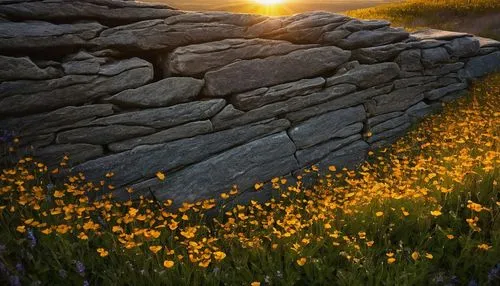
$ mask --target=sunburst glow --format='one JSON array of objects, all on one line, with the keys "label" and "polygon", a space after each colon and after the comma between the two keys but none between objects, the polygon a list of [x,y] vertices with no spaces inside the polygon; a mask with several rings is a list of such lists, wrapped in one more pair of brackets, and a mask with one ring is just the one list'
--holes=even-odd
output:
[{"label": "sunburst glow", "polygon": [[279,4],[284,2],[284,0],[253,0],[256,2],[262,5],[274,5]]}]

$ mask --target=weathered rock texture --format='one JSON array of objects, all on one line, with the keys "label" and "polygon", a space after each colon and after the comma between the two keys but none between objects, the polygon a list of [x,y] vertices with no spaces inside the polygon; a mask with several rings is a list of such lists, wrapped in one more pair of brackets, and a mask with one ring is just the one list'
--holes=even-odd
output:
[{"label": "weathered rock texture", "polygon": [[[500,42],[462,33],[428,30],[410,34],[381,20],[361,21],[337,14],[314,12],[285,17],[209,12],[183,12],[167,6],[112,0],[8,0],[0,3],[0,133],[4,141],[13,136],[20,137],[21,151],[30,152],[54,166],[66,155],[70,156],[70,172],[84,172],[89,180],[101,181],[108,172],[116,174],[107,180],[117,188],[114,192],[120,198],[128,198],[125,187],[133,187],[137,194],[155,194],[156,198],[194,201],[215,196],[237,184],[244,191],[258,181],[267,181],[277,176],[287,176],[313,164],[321,165],[354,166],[363,160],[368,150],[389,144],[403,134],[413,123],[436,109],[440,103],[457,97],[466,89],[470,80],[500,70]],[[156,171],[164,171],[167,175],[164,181],[155,180]]]}]

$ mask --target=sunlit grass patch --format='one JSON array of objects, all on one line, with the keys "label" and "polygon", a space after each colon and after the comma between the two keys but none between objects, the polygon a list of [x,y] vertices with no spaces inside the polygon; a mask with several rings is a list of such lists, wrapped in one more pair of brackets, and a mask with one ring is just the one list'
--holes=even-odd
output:
[{"label": "sunlit grass patch", "polygon": [[[119,284],[212,285],[249,285],[254,282],[263,285],[374,285],[381,284],[404,285],[462,285],[474,281],[483,285],[495,285],[500,279],[500,215],[499,178],[500,75],[493,75],[473,85],[469,96],[445,106],[443,112],[428,117],[390,148],[370,154],[369,159],[357,171],[332,169],[313,187],[306,187],[301,180],[292,183],[278,178],[272,181],[278,198],[265,203],[252,202],[247,206],[222,209],[214,218],[207,215],[218,207],[213,199],[185,205],[173,211],[171,201],[161,202],[145,199],[137,201],[115,202],[110,198],[90,202],[85,193],[99,191],[106,183],[90,184],[81,173],[66,179],[66,184],[54,184],[50,178],[54,171],[32,158],[23,158],[15,168],[1,170],[0,182],[0,283],[29,284],[37,281],[52,285],[115,285]],[[238,192],[229,189],[221,198],[228,203]],[[169,174],[157,173],[160,181]]]}]

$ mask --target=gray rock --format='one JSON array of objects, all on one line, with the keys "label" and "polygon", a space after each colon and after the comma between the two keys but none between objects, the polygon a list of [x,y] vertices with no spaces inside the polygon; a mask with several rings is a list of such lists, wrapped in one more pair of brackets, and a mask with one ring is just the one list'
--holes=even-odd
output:
[{"label": "gray rock", "polygon": [[[299,164],[301,168],[311,165],[319,161],[330,153],[354,142],[362,139],[362,136],[359,134],[355,134],[348,137],[340,139],[336,138],[324,143],[305,149],[297,151],[295,155]],[[361,130],[362,126],[361,124],[361,128],[358,130]]]},{"label": "gray rock", "polygon": [[392,89],[392,85],[386,85],[384,86],[371,88],[351,94],[346,96],[338,97],[322,104],[320,104],[289,113],[286,116],[287,119],[293,122],[297,122],[302,121],[308,118],[316,116],[332,111],[358,105],[364,103],[368,99],[372,97],[390,92]]},{"label": "gray rock", "polygon": [[452,57],[459,58],[468,57],[473,56],[477,54],[479,50],[481,45],[479,40],[472,37],[465,37],[459,38],[453,40],[448,44],[444,46]]},{"label": "gray rock", "polygon": [[34,153],[33,155],[49,166],[56,166],[62,161],[64,156],[68,156],[70,158],[67,162],[70,166],[79,163],[84,162],[89,160],[103,155],[103,148],[99,146],[87,144],[64,144],[62,145],[52,145],[42,148],[35,149]]},{"label": "gray rock", "polygon": [[360,140],[331,153],[324,158],[318,163],[316,165],[322,170],[327,170],[329,166],[335,166],[339,169],[343,168],[347,168],[351,169],[355,167],[364,161],[367,153],[369,149],[369,145],[364,141]]},{"label": "gray rock", "polygon": [[38,21],[31,21],[27,22],[0,22],[0,50],[4,51],[11,50],[9,51],[29,50],[34,51],[44,49],[56,48],[57,49],[77,47],[91,47],[90,40],[98,35],[105,27],[95,22],[86,23],[64,24],[57,25],[46,22]]},{"label": "gray rock", "polygon": [[123,91],[105,100],[106,101],[120,106],[131,107],[163,107],[194,100],[199,95],[205,81],[187,77],[171,77],[134,89]]},{"label": "gray rock", "polygon": [[19,136],[19,144],[22,146],[27,146],[32,150],[42,147],[47,146],[54,142],[55,138],[55,134],[51,133],[52,134],[31,135],[23,136],[25,135]]},{"label": "gray rock", "polygon": [[[400,125],[395,128],[385,131],[381,133],[375,134],[368,138],[367,141],[368,143],[373,144],[377,142],[379,142],[378,147],[384,146],[388,144],[389,142],[392,143],[391,139],[394,137],[399,137],[403,134],[410,128],[411,124],[411,123],[407,122]],[[380,141],[388,140],[385,142],[380,142]]]},{"label": "gray rock", "polygon": [[369,47],[385,45],[401,41],[409,37],[409,33],[405,31],[397,29],[391,28],[383,28],[375,30],[364,30],[355,32],[348,36],[344,39],[338,42],[338,46],[344,49],[348,49],[350,50]]},{"label": "gray rock", "polygon": [[[152,80],[153,76],[153,67],[147,62],[137,59],[136,63],[129,61],[113,65],[120,65],[120,72],[115,75],[105,76],[98,76],[70,75],[62,78],[38,82],[25,81],[9,82],[0,84],[0,90],[5,89],[11,96],[0,99],[0,114],[9,115],[24,115],[27,113],[36,113],[53,110],[62,107],[72,105],[78,105],[86,103],[101,97],[115,93],[125,89],[134,88],[143,85]],[[106,64],[101,70],[106,69]]]},{"label": "gray rock", "polygon": [[468,91],[466,90],[457,90],[459,91],[452,92],[446,95],[441,98],[440,99],[441,102],[445,102],[445,103],[454,101],[460,98],[468,95]]},{"label": "gray rock", "polygon": [[382,133],[389,130],[393,129],[410,122],[410,118],[405,112],[402,116],[396,117],[376,125],[370,128],[370,130],[372,133],[372,137]]},{"label": "gray rock", "polygon": [[476,36],[474,36],[473,39],[479,40],[480,48],[494,48],[492,47],[500,48],[500,42],[496,40],[488,38]]},{"label": "gray rock", "polygon": [[448,41],[444,40],[426,39],[422,39],[424,40],[412,41],[406,43],[410,48],[415,49],[426,49],[439,47],[449,43]]},{"label": "gray rock", "polygon": [[500,72],[500,51],[483,56],[475,57],[469,60],[465,66],[465,76],[469,78],[478,78],[490,73],[496,72]]},{"label": "gray rock", "polygon": [[411,123],[414,123],[418,121],[436,110],[432,105],[429,105],[424,102],[420,102],[406,110],[406,115],[407,113],[410,117]]},{"label": "gray rock", "polygon": [[326,79],[326,86],[330,86],[338,84],[346,83],[353,84],[363,89],[379,85],[386,83],[399,76],[400,70],[396,63],[379,63],[381,64],[366,65],[362,65],[358,67],[352,69],[341,75],[335,75],[331,77]]},{"label": "gray rock", "polygon": [[85,127],[62,132],[57,135],[56,142],[60,144],[71,143],[85,143],[97,145],[103,145],[123,140],[134,137],[147,135],[155,132],[154,128],[139,126],[111,125],[107,126]]},{"label": "gray rock", "polygon": [[78,60],[66,62],[62,64],[62,68],[64,69],[64,73],[68,75],[70,74],[79,75],[77,74],[84,75],[94,75],[99,73],[101,62],[95,58],[94,59]]},{"label": "gray rock", "polygon": [[93,39],[90,43],[104,49],[109,48],[128,51],[161,50],[159,49],[171,50],[181,46],[186,46],[192,44],[221,40],[231,38],[246,38],[246,27],[215,22],[183,22],[175,24],[168,24],[162,20],[148,20],[127,25],[111,28],[104,31],[97,38]]},{"label": "gray rock", "polygon": [[457,38],[469,36],[471,36],[470,34],[458,32],[454,32],[441,30],[431,29],[425,29],[427,30],[418,31],[411,34],[412,38],[419,40],[433,39],[438,40],[451,40]]},{"label": "gray rock", "polygon": [[270,17],[262,15],[256,14],[233,13],[213,11],[205,11],[203,12],[187,12],[165,19],[165,23],[168,25],[172,25],[190,23],[211,23],[226,24],[245,27],[251,26],[264,21]]},{"label": "gray rock", "polygon": [[116,174],[107,180],[115,186],[122,186],[141,179],[153,177],[156,172],[162,170],[167,172],[167,176],[169,171],[204,160],[223,151],[248,142],[255,139],[284,130],[290,126],[289,122],[285,120],[275,120],[263,122],[241,127],[179,140],[162,144],[139,146],[131,150],[103,157],[87,162],[75,167],[72,171],[79,172],[83,172],[89,180],[101,180],[107,172],[113,171]]},{"label": "gray rock", "polygon": [[282,41],[259,39],[226,39],[221,41],[192,45],[178,48],[169,54],[163,65],[167,74],[176,74],[186,76],[193,76],[203,74],[210,70],[222,67],[238,60],[242,60],[258,58],[263,58],[275,55],[280,55],[287,54],[293,51],[314,47],[314,45],[297,45]]},{"label": "gray rock", "polygon": [[225,152],[209,159],[167,176],[164,182],[155,181],[156,185],[150,187],[156,198],[160,200],[172,199],[177,204],[184,202],[192,202],[217,197],[220,193],[230,191],[233,185],[237,185],[239,189],[248,189],[254,185],[257,179],[261,181],[268,181],[275,177],[287,174],[298,168],[297,162],[294,157],[295,147],[284,131],[249,143]]},{"label": "gray rock", "polygon": [[479,48],[481,49],[477,52],[476,56],[480,56],[489,54],[500,50],[500,48],[494,47],[487,47],[483,48]]},{"label": "gray rock", "polygon": [[423,49],[422,52],[422,56],[421,60],[425,67],[429,67],[431,68],[443,63],[449,63],[451,60],[451,58],[447,51],[448,50],[443,47],[436,47],[438,48],[427,49]]},{"label": "gray rock", "polygon": [[78,125],[79,122],[88,122],[98,117],[107,116],[113,114],[112,105],[106,104],[97,104],[93,105],[87,105],[79,107],[68,106],[51,112],[16,118],[7,119],[0,121],[0,125],[4,128],[26,136],[54,132],[68,128],[73,125]]},{"label": "gray rock", "polygon": [[437,100],[451,93],[466,89],[469,85],[466,83],[455,83],[448,86],[436,89],[425,93],[425,97],[429,100]]},{"label": "gray rock", "polygon": [[183,13],[179,10],[175,10],[165,5],[156,5],[141,3],[137,3],[133,1],[98,1],[94,0],[90,1],[82,1],[75,0],[71,1],[21,1],[18,3],[11,3],[0,5],[0,13],[12,19],[46,20],[47,21],[76,21],[84,19],[94,19],[106,22],[118,23],[137,22],[143,20],[159,18],[165,18]]},{"label": "gray rock", "polygon": [[431,69],[425,69],[423,72],[424,75],[439,76],[445,75],[455,71],[459,70],[464,67],[464,63],[462,62],[458,62],[454,63],[441,65],[435,68]]},{"label": "gray rock", "polygon": [[423,70],[423,66],[421,62],[421,50],[417,49],[410,49],[412,50],[407,50],[400,53],[396,59],[395,62],[400,66],[401,70],[410,72]]},{"label": "gray rock", "polygon": [[234,126],[238,126],[264,119],[270,118],[290,112],[297,111],[309,106],[322,103],[334,98],[336,98],[347,94],[355,90],[355,86],[347,84],[341,84],[343,85],[333,86],[319,92],[303,96],[296,96],[286,101],[276,102],[245,112],[235,109],[232,105],[228,105],[220,114],[218,114],[212,119],[215,129],[218,130]]},{"label": "gray rock", "polygon": [[218,113],[225,105],[225,100],[221,99],[213,99],[215,100],[201,101],[195,101],[176,105],[168,107],[141,110],[137,111],[127,112],[111,116],[98,119],[92,122],[95,125],[110,125],[114,124],[129,125],[138,125],[147,126],[155,128],[164,128],[171,127],[194,121],[206,119],[211,117]]},{"label": "gray rock", "polygon": [[352,51],[352,58],[359,61],[360,63],[367,64],[373,64],[381,62],[385,62],[394,60],[398,55],[408,47],[408,45],[404,43],[397,43],[375,47],[370,47],[358,49]]},{"label": "gray rock", "polygon": [[53,78],[61,75],[61,72],[57,69],[52,67],[40,68],[27,57],[9,57],[0,55],[0,65],[2,68],[0,71],[0,81],[16,80],[21,79],[36,79],[36,80]]},{"label": "gray rock", "polygon": [[151,145],[164,143],[180,139],[192,137],[203,134],[208,133],[213,131],[212,123],[208,120],[203,121],[198,121],[189,123],[175,127],[152,134],[147,136],[130,139],[123,141],[110,144],[108,147],[111,151],[116,152],[120,152],[132,149],[138,146],[145,145]]},{"label": "gray rock", "polygon": [[389,113],[380,115],[374,117],[368,118],[367,123],[367,128],[369,128],[369,129],[379,124],[397,117],[403,116],[404,112],[391,112],[393,113]]},{"label": "gray rock", "polygon": [[372,30],[390,26],[391,23],[387,21],[383,20],[363,20],[353,19],[338,27],[340,29],[344,29],[353,32],[364,30]]},{"label": "gray rock", "polygon": [[424,86],[415,86],[417,87],[412,87],[396,90],[390,93],[374,97],[373,100],[366,104],[367,109],[368,113],[372,116],[398,111],[402,111],[424,99],[423,93],[429,89],[428,87]]},{"label": "gray rock", "polygon": [[215,97],[220,97],[259,88],[307,78],[311,78],[333,70],[348,60],[350,56],[350,52],[334,47],[324,47],[305,50],[295,51],[283,56],[274,56],[263,59],[245,60],[236,62],[215,71],[211,71],[205,74],[206,86],[206,94]]},{"label": "gray rock", "polygon": [[323,33],[320,39],[318,40],[323,44],[331,44],[335,45],[336,44],[343,39],[351,34],[352,33],[346,30],[340,29]]},{"label": "gray rock", "polygon": [[267,88],[263,88],[248,92],[232,96],[231,102],[236,108],[247,111],[253,109],[255,109],[274,102],[286,100],[293,97],[307,95],[319,91],[323,86],[325,82],[324,78],[319,77],[317,78],[300,80],[295,82],[287,83]]},{"label": "gray rock", "polygon": [[416,77],[400,79],[394,81],[394,88],[397,89],[407,88],[408,87],[422,85],[436,80],[439,78],[436,76],[418,76]]},{"label": "gray rock", "polygon": [[[335,135],[335,133],[340,131],[347,126],[363,121],[366,117],[365,111],[362,105],[360,106],[334,111],[312,118],[297,125],[292,127],[288,132],[298,149],[302,149],[307,148],[335,137],[340,137]],[[346,135],[351,135],[351,133]]]}]

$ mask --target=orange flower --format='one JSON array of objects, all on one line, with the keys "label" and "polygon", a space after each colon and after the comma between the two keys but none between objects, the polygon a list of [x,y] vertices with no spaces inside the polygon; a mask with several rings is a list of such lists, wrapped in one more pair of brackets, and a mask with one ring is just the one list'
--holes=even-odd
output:
[{"label": "orange flower", "polygon": [[163,264],[163,265],[165,268],[169,268],[173,267],[175,263],[174,262],[174,261],[169,260],[165,260]]}]

